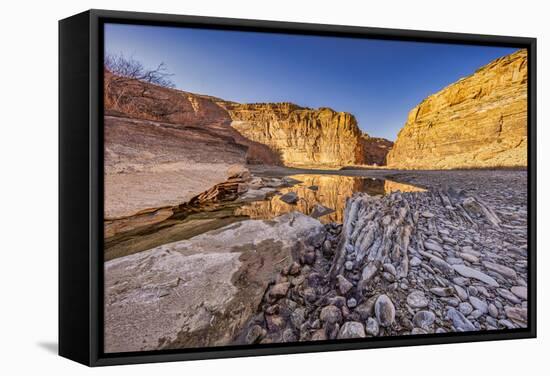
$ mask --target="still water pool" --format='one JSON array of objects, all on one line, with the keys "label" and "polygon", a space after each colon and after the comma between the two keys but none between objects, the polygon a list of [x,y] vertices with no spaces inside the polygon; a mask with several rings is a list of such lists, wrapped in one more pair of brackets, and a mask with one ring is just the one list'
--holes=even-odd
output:
[{"label": "still water pool", "polygon": [[[266,200],[253,202],[245,204],[236,210],[235,215],[244,215],[256,219],[269,219],[293,211],[299,211],[310,216],[316,204],[332,209],[333,212],[318,218],[322,223],[335,222],[342,222],[346,199],[356,192],[365,192],[371,195],[386,195],[394,191],[411,192],[424,191],[424,189],[410,185],[384,179],[335,175],[324,175],[305,174],[289,176],[301,182],[293,186],[279,189],[278,193]],[[288,204],[280,199],[281,195],[290,192],[295,192],[299,198],[297,204]]]}]

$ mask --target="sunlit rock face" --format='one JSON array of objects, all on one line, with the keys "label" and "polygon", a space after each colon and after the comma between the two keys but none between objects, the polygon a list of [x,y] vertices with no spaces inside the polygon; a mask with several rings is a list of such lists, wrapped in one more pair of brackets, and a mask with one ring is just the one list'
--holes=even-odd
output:
[{"label": "sunlit rock face", "polygon": [[228,108],[232,119],[231,125],[249,139],[267,145],[272,149],[279,152],[285,165],[294,166],[308,166],[317,165],[339,166],[355,164],[363,164],[365,160],[361,139],[362,133],[358,126],[354,116],[345,112],[337,112],[329,108],[312,109],[300,107],[291,103],[261,103],[253,104],[232,105]]},{"label": "sunlit rock face", "polygon": [[225,107],[231,103],[218,98],[167,88],[136,80],[123,78],[104,71],[104,129],[105,217],[111,219],[133,215],[144,210],[180,204],[228,178],[228,169],[232,166],[250,163],[281,164],[280,157],[267,146],[247,139],[230,126],[231,119]]},{"label": "sunlit rock face", "polygon": [[520,50],[512,54],[498,59],[479,69],[475,73],[448,86],[439,92],[428,97],[410,112],[407,120],[387,158],[389,167],[412,169],[443,169],[466,168],[509,167],[527,166],[527,50]]},{"label": "sunlit rock face", "polygon": [[384,194],[388,194],[392,192],[422,192],[426,191],[426,189],[412,185],[403,183],[401,183],[389,180],[384,180]]}]

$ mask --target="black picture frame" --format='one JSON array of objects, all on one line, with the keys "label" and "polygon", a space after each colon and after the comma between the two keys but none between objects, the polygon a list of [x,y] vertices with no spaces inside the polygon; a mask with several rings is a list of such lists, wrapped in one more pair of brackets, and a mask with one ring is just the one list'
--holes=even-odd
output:
[{"label": "black picture frame", "polygon": [[[536,338],[536,59],[536,38],[452,33],[282,22],[98,10],[90,10],[59,21],[59,355],[90,366],[234,357],[422,345],[529,338]],[[103,61],[103,26],[105,22],[264,32],[426,42],[439,43],[514,47],[527,49],[528,53],[528,261],[528,327],[523,329],[394,337],[284,344],[231,346],[131,353],[104,354],[102,349],[103,321],[103,232],[103,97],[102,93]]]}]

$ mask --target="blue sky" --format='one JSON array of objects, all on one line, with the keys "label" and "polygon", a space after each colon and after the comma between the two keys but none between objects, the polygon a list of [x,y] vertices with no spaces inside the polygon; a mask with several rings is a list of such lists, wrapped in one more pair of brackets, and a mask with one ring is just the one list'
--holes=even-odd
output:
[{"label": "blue sky", "polygon": [[148,67],[155,67],[161,62],[165,63],[177,88],[186,91],[210,95],[242,103],[255,102],[278,102],[287,101],[311,108],[330,107],[337,111],[346,111],[355,115],[361,129],[371,135],[394,140],[405,122],[408,112],[425,98],[497,58],[513,52],[515,48],[439,44],[327,37],[148,26],[106,24],[105,29],[105,52],[135,58]]}]

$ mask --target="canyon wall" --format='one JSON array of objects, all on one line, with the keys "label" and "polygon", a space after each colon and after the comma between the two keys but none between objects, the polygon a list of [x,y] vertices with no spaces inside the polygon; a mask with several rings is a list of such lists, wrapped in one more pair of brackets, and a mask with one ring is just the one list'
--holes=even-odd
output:
[{"label": "canyon wall", "polygon": [[382,166],[386,165],[386,161],[387,155],[393,146],[393,142],[383,138],[376,137],[372,137],[365,133],[364,133],[361,140],[364,153],[364,159],[363,164],[370,165]]},{"label": "canyon wall", "polygon": [[[117,76],[105,71],[104,107],[106,116],[135,119],[159,123],[172,129],[183,130],[190,132],[205,138],[211,138],[215,142],[222,142],[226,144],[228,149],[234,149],[245,150],[245,163],[263,163],[275,165],[281,164],[279,156],[266,146],[255,142],[246,138],[230,126],[231,119],[226,108],[232,103],[219,98],[177,90]],[[217,155],[210,154],[210,158],[205,159],[195,158],[198,162],[219,158],[224,161],[223,153],[216,149]],[[203,150],[208,153],[208,145],[202,145]],[[228,159],[233,162],[233,158]]]},{"label": "canyon wall", "polygon": [[242,166],[248,163],[280,164],[279,156],[266,146],[247,139],[230,126],[231,119],[225,107],[229,103],[217,98],[180,91],[114,75],[105,70],[104,104],[105,218],[118,218],[133,215],[144,210],[184,203],[194,196],[227,179],[234,165]]},{"label": "canyon wall", "polygon": [[[240,150],[245,147],[245,162],[251,164],[259,164],[299,166],[339,166],[359,164],[383,165],[391,143],[383,139],[373,138],[361,132],[353,115],[345,112],[337,112],[329,108],[309,109],[290,103],[267,103],[241,104],[214,97],[167,88],[116,76],[105,70],[105,89],[104,93],[105,115],[119,119],[124,118],[169,124],[170,128],[192,132],[199,132],[203,136],[209,136],[227,143],[229,149],[235,146]],[[223,157],[223,153],[212,157]]]},{"label": "canyon wall", "polygon": [[443,169],[466,168],[515,167],[526,166],[527,162],[527,50],[521,50],[498,59],[479,69],[475,73],[448,86],[439,92],[428,97],[410,112],[404,128],[399,132],[396,142],[387,157],[389,167],[407,169]]},{"label": "canyon wall", "polygon": [[337,112],[329,108],[312,109],[300,107],[291,103],[260,103],[256,104],[232,104],[227,107],[232,120],[231,125],[248,139],[267,145],[273,150],[279,152],[285,165],[294,166],[338,166],[364,163],[365,157],[361,139],[362,133],[358,126],[354,116],[345,112]]},{"label": "canyon wall", "polygon": [[180,204],[206,189],[227,179],[230,166],[244,164],[335,166],[370,163],[381,163],[379,144],[367,145],[375,151],[367,153],[365,140],[371,139],[358,128],[354,115],[325,108],[316,110],[305,108],[289,103],[240,104],[209,96],[177,90],[117,76],[105,70],[104,75],[105,218],[120,218],[153,208]]}]

